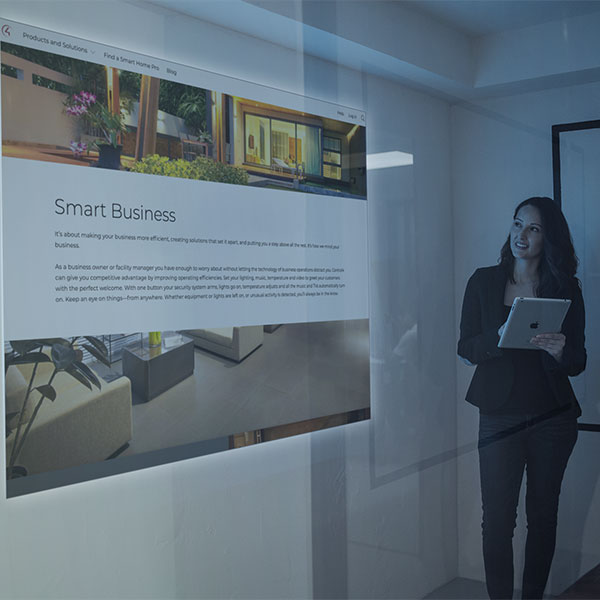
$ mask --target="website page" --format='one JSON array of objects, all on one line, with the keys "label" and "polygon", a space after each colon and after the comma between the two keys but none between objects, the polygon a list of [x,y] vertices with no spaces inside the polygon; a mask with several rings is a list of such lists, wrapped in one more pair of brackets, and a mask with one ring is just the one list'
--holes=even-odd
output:
[{"label": "website page", "polygon": [[365,114],[359,111],[8,21],[1,22],[3,294],[7,495],[12,496],[370,418]]}]

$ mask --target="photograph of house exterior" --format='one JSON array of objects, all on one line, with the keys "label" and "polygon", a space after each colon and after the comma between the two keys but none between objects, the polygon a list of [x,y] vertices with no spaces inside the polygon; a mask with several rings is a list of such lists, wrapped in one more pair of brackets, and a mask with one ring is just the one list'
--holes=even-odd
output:
[{"label": "photograph of house exterior", "polygon": [[197,87],[9,44],[2,43],[2,108],[3,116],[2,145],[4,156],[124,170],[128,171],[327,195],[366,199],[366,136],[364,127]]},{"label": "photograph of house exterior", "polygon": [[82,166],[91,166],[154,174],[245,184],[247,177],[245,171],[223,164],[215,170],[212,163],[210,137],[206,131],[208,96],[207,90],[41,51],[2,43],[2,92],[3,110],[2,144],[4,156],[46,161]]},{"label": "photograph of house exterior", "polygon": [[290,189],[319,194],[366,198],[366,150],[365,127],[233,96],[211,92],[211,129],[214,158],[245,169],[249,176],[248,184],[278,189]]}]

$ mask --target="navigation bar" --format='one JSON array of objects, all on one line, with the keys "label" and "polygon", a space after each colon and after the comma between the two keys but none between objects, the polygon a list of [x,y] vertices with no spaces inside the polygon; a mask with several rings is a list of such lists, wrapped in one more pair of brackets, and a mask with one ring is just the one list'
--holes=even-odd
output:
[{"label": "navigation bar", "polygon": [[320,100],[225,76],[197,68],[179,64],[105,45],[53,32],[8,20],[0,20],[0,42],[7,42],[54,53],[111,67],[135,72],[185,84],[245,98],[252,100],[259,99],[283,107],[324,117],[365,126],[366,118],[365,112]]}]

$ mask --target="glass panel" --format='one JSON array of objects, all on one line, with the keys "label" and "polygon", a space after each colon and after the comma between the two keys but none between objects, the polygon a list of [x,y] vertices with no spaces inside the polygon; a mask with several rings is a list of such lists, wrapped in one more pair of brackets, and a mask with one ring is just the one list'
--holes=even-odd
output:
[{"label": "glass panel", "polygon": [[296,168],[296,143],[295,124],[289,122],[272,119],[271,123],[272,129],[272,166],[283,170]]},{"label": "glass panel", "polygon": [[319,127],[297,124],[298,146],[298,161],[301,166],[302,172],[306,174],[321,176],[321,130]]},{"label": "glass panel", "polygon": [[323,153],[323,159],[325,162],[332,163],[337,165],[341,165],[341,154],[338,152],[334,152],[325,150]]},{"label": "glass panel", "polygon": [[50,79],[33,73],[32,78],[32,83],[35,85],[66,94],[70,93],[72,89],[69,85],[56,81]]},{"label": "glass panel", "polygon": [[[600,230],[600,206],[598,199],[600,191],[600,128],[560,132],[560,166],[562,209],[570,226],[576,253],[580,260],[579,277],[582,283],[585,306],[586,331],[600,332],[600,241],[598,234]],[[583,410],[582,421],[596,425],[600,424],[600,405],[597,400],[597,390],[600,390],[600,337],[596,335],[586,335],[587,367],[585,371],[570,381]]]},{"label": "glass panel", "polygon": [[268,166],[271,164],[271,158],[270,127],[268,118],[247,114],[245,120],[245,162]]},{"label": "glass panel", "polygon": [[[230,93],[193,87],[192,83],[206,81],[206,73],[185,67],[188,86],[123,70],[118,78],[120,97],[147,118],[141,120],[125,110],[112,129],[128,128],[123,136],[132,152],[111,165],[137,182],[127,187],[130,208],[113,202],[108,220],[146,221],[135,226],[137,250],[129,261],[115,244],[107,244],[100,260],[89,248],[72,264],[59,264],[42,236],[30,236],[31,215],[46,215],[50,183],[57,182],[53,219],[41,219],[53,239],[62,214],[82,231],[60,232],[64,238],[83,238],[82,244],[106,238],[132,241],[134,236],[93,232],[81,217],[105,218],[103,185],[83,185],[85,204],[59,199],[60,175],[66,168],[82,180],[111,179],[111,170],[89,168],[102,162],[92,141],[103,134],[85,135],[87,122],[107,121],[106,86],[118,82],[114,69],[108,79],[104,66],[24,47],[13,60],[25,68],[29,79],[13,82],[2,75],[3,153],[13,161],[2,177],[6,247],[16,247],[26,238],[37,260],[28,262],[28,280],[49,288],[37,295],[22,286],[22,266],[0,261],[7,339],[24,340],[23,331],[56,337],[74,331],[68,350],[60,343],[54,351],[66,363],[79,357],[90,364],[78,370],[80,379],[67,378],[66,399],[56,383],[57,403],[41,397],[53,374],[51,337],[17,345],[5,361],[18,380],[10,394],[11,422],[4,425],[10,475],[23,475],[6,482],[8,496],[167,462],[370,418],[370,348],[368,300],[367,208],[350,185],[339,186],[340,167],[333,162],[328,168],[329,179],[323,181],[323,131],[330,126],[334,137],[355,127],[323,115],[335,114],[331,104],[220,76],[214,79]],[[114,404],[113,417],[100,425],[87,413],[66,433],[61,413],[82,393],[80,406],[94,408],[97,396]],[[100,90],[104,97],[77,96],[68,115],[57,87],[64,80],[83,90]],[[75,78],[47,66],[34,84],[29,74],[39,59],[78,71]],[[41,418],[30,417],[19,432],[20,408],[29,391],[36,396],[30,413]],[[74,335],[80,318],[83,332],[104,331],[103,344]],[[207,206],[185,199],[208,194],[218,198],[206,220]],[[205,278],[223,281],[218,294],[203,294]],[[38,359],[43,369],[20,374],[23,360]],[[267,240],[282,240],[249,257],[246,246],[268,244]],[[363,144],[357,144],[355,168],[365,170]],[[189,337],[170,331],[175,316],[179,327],[191,328]],[[172,234],[170,248],[160,248],[152,240],[168,240],[160,232]],[[211,301],[240,304],[226,314]],[[146,332],[161,333],[162,343],[150,346]],[[70,302],[86,302],[85,314],[71,309]],[[148,426],[148,409],[153,407],[157,427]],[[47,443],[31,443],[41,427]],[[341,134],[345,176],[348,145]],[[82,88],[78,73],[84,73],[93,84]],[[249,395],[253,397],[238,410],[227,410]],[[22,359],[36,347],[47,354]],[[57,244],[55,252],[74,246],[70,241]],[[123,450],[128,458],[105,461]],[[240,89],[254,100],[230,95]],[[28,430],[32,435],[20,456],[21,448]],[[204,248],[191,254],[187,242]],[[317,241],[322,251],[306,253]],[[121,57],[139,55],[118,50]],[[290,106],[315,110],[301,113]],[[224,273],[205,276],[194,271]],[[94,285],[103,280],[116,285]],[[184,154],[193,164],[177,158]],[[112,268],[120,275],[104,274]]]},{"label": "glass panel", "polygon": [[334,151],[341,152],[341,140],[336,138],[324,137],[324,148],[328,150],[332,150]]},{"label": "glass panel", "polygon": [[341,180],[341,168],[337,166],[330,165],[324,164],[323,167],[323,176],[329,178],[334,179]]},{"label": "glass panel", "polygon": [[4,75],[18,79],[18,69],[9,65],[2,63],[1,66],[1,74]]}]

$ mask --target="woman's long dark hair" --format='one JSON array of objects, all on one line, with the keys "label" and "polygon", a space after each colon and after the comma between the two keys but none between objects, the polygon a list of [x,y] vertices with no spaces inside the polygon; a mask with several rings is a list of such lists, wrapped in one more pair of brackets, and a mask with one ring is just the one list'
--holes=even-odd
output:
[{"label": "woman's long dark hair", "polygon": [[[537,297],[569,297],[574,284],[579,286],[579,281],[576,277],[577,268],[579,262],[575,252],[568,224],[558,204],[548,197],[532,197],[523,201],[515,208],[513,220],[521,208],[529,204],[540,211],[543,240],[543,247],[542,254],[538,269],[539,281],[536,291]],[[510,281],[514,284],[514,264],[515,260],[511,250],[509,235],[501,250],[500,263],[506,270]]]}]

